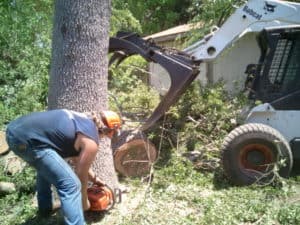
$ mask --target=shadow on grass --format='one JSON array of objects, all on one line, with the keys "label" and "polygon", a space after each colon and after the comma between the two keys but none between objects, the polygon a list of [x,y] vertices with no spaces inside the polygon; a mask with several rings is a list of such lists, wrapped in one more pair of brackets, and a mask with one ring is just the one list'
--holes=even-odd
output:
[{"label": "shadow on grass", "polygon": [[227,189],[233,186],[228,180],[222,168],[221,167],[217,167],[214,172],[213,181],[214,188],[217,190]]},{"label": "shadow on grass", "polygon": [[88,211],[84,213],[86,214],[85,215],[86,223],[88,224],[92,224],[98,222],[99,222],[104,218],[107,213],[108,212],[95,212]]},{"label": "shadow on grass", "polygon": [[[46,217],[44,217],[37,215],[32,218],[31,218],[19,225],[64,225],[63,217],[61,213],[62,212],[56,212],[56,213],[50,216]],[[92,224],[101,221],[107,213],[103,212],[86,212],[84,213],[85,219],[87,224]]]},{"label": "shadow on grass", "polygon": [[48,217],[42,217],[38,215],[34,216],[34,217],[29,219],[20,225],[64,225],[64,223],[61,215],[58,214],[60,213],[57,213],[53,215]]}]

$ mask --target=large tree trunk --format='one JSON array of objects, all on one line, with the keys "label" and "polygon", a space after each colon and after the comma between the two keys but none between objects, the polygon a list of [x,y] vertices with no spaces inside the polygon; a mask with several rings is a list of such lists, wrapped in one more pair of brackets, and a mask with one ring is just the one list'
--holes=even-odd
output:
[{"label": "large tree trunk", "polygon": [[[107,83],[108,65],[107,54],[108,50],[109,30],[109,22],[111,10],[110,0],[56,0],[53,34],[51,71],[50,73],[49,100],[48,109],[65,108],[81,112],[107,110],[108,102]],[[99,152],[93,167],[96,173],[109,185],[114,188],[118,186],[118,180],[114,168],[112,153],[109,140],[105,138],[101,140]]]}]

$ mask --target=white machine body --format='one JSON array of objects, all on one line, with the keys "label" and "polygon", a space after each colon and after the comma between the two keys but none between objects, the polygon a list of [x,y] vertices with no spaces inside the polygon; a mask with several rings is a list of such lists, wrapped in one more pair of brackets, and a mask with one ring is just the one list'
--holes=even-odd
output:
[{"label": "white machine body", "polygon": [[196,60],[203,61],[209,61],[213,60],[225,49],[244,36],[245,34],[253,32],[259,32],[268,27],[273,27],[285,25],[291,25],[300,24],[300,3],[295,3],[277,0],[269,0],[265,1],[261,0],[249,0],[246,4],[237,9],[226,21],[221,28],[217,28],[204,38],[186,49],[184,50],[186,51],[194,56]]}]

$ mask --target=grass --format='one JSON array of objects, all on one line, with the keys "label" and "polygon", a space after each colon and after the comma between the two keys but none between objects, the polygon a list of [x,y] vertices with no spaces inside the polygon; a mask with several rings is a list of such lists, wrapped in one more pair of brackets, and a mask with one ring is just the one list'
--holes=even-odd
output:
[{"label": "grass", "polygon": [[[123,196],[123,202],[116,205],[114,209],[105,214],[87,214],[89,224],[121,224],[126,225],[167,224],[175,224],[228,225],[251,225],[272,225],[276,224],[285,225],[293,225],[300,224],[300,186],[297,182],[300,177],[296,176],[288,181],[284,181],[281,185],[261,187],[262,186],[237,187],[231,186],[222,175],[222,171],[218,169],[216,171],[207,173],[195,170],[192,164],[180,155],[173,153],[168,163],[154,170],[154,180],[150,183],[143,183],[138,179],[121,178],[121,183],[129,187],[131,191]],[[42,224],[51,225],[58,224],[61,218],[59,213],[47,219],[36,217],[36,209],[32,203],[34,195],[34,171],[28,168],[13,177],[5,176],[2,166],[1,180],[16,182],[17,186],[17,192],[0,197],[0,220],[3,225],[29,224],[34,225]]]},{"label": "grass", "polygon": [[[152,184],[146,193],[139,206],[131,215],[127,215],[125,219],[119,221],[115,224],[202,224],[202,225],[240,224],[300,224],[299,209],[300,211],[300,201],[294,201],[295,188],[300,188],[297,184],[290,180],[288,183],[281,187],[274,187],[270,186],[264,187],[253,186],[247,187],[234,187],[229,185],[220,175],[211,173],[203,174],[194,170],[191,165],[179,158],[173,160],[178,161],[158,171]],[[179,167],[184,164],[184,169]]]}]

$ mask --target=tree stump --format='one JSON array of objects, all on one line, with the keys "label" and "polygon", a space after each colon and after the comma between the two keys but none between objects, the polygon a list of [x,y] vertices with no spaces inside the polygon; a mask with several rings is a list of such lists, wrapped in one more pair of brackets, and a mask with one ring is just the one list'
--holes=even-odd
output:
[{"label": "tree stump", "polygon": [[121,174],[125,176],[134,177],[140,177],[149,174],[153,163],[154,163],[157,158],[157,151],[155,147],[145,136],[142,132],[138,131],[124,131],[120,136],[114,139],[113,138],[112,147],[114,151],[114,162],[116,170]]}]

